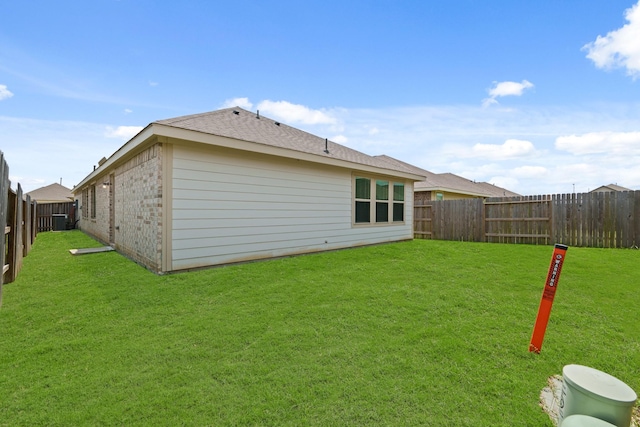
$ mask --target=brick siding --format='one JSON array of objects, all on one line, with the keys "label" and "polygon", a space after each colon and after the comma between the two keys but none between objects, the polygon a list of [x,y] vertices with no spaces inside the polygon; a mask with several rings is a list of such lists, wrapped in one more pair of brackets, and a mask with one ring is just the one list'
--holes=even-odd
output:
[{"label": "brick siding", "polygon": [[[137,262],[154,271],[161,271],[162,249],[162,144],[155,144],[116,168],[111,174],[88,186],[95,185],[96,191],[96,207],[95,218],[90,214],[81,220],[81,229],[104,243],[113,243],[117,250]],[[88,205],[81,209],[90,209],[92,203],[90,199]],[[103,182],[110,183],[103,187]]]}]

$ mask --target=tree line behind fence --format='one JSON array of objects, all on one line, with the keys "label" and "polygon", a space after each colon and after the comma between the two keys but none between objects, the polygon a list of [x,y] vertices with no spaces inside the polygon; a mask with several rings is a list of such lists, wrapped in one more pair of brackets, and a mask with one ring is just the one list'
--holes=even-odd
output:
[{"label": "tree line behind fence", "polygon": [[2,268],[2,275],[0,275],[0,307],[2,303],[2,288],[4,284],[13,282],[21,269],[23,259],[30,251],[37,233],[36,218],[36,202],[31,200],[29,196],[24,197],[20,183],[15,191],[12,190],[9,178],[9,168],[3,154],[0,150],[0,229],[5,231],[3,237],[0,241],[0,264]]},{"label": "tree line behind fence", "polygon": [[637,248],[640,244],[640,191],[566,194],[499,198],[432,201],[417,201],[414,207],[414,234],[416,238],[502,243],[549,244],[561,243],[572,246],[610,248]]}]

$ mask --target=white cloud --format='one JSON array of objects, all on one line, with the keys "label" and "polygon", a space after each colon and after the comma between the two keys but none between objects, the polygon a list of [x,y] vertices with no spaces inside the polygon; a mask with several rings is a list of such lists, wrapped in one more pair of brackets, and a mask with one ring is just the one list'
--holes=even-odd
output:
[{"label": "white cloud", "polygon": [[13,93],[9,91],[6,85],[0,85],[0,101],[11,97],[14,95]]},{"label": "white cloud", "polygon": [[[19,176],[14,176],[10,175],[9,179],[11,182],[11,188],[15,191],[19,183],[23,191],[23,193],[27,193],[35,189],[51,184],[53,182],[48,182],[44,179],[34,178],[27,178]],[[62,186],[63,185],[67,186],[69,183],[63,182]],[[54,181],[58,183],[60,181]]]},{"label": "white cloud", "polygon": [[616,30],[610,32],[605,36],[598,35],[595,41],[585,45],[582,49],[587,51],[587,57],[593,61],[597,68],[605,69],[622,68],[626,68],[627,74],[633,77],[634,79],[640,77],[640,0],[637,4],[625,11],[625,17],[628,23]]},{"label": "white cloud", "polygon": [[[572,191],[572,184],[576,185],[576,191],[585,191],[603,183],[615,182],[629,188],[640,189],[640,157],[640,153],[620,144],[617,155],[607,152],[585,155],[574,154],[555,146],[556,138],[568,135],[585,135],[595,130],[607,130],[629,137],[640,130],[637,119],[640,115],[640,104],[625,104],[624,108],[615,105],[599,106],[584,106],[579,109],[556,107],[524,106],[510,110],[491,108],[485,109],[480,106],[424,106],[371,109],[353,109],[337,108],[324,111],[336,120],[336,124],[322,125],[296,125],[302,129],[322,137],[340,135],[348,138],[344,145],[370,155],[386,154],[436,173],[450,172],[472,180],[490,182],[521,194],[551,194]],[[564,178],[563,167],[582,163],[589,165],[591,171],[601,171],[596,174],[572,174]],[[381,131],[377,133],[369,131],[375,127]],[[339,127],[344,130],[339,131],[331,130]]]},{"label": "white cloud", "polygon": [[521,96],[525,90],[534,87],[532,83],[524,79],[521,83],[510,81],[498,82],[494,82],[494,86],[488,91],[490,97],[483,100],[483,107],[487,107],[494,104],[498,104],[497,98],[507,96]]},{"label": "white cloud", "polygon": [[154,81],[149,81],[148,83],[150,84],[148,85],[154,87],[159,85],[159,83]]},{"label": "white cloud", "polygon": [[518,179],[513,177],[503,176],[494,176],[488,181],[489,183],[502,188],[510,190],[517,187],[519,183]]},{"label": "white cloud", "polygon": [[584,192],[602,185],[609,184],[613,178],[614,182],[617,178],[610,177],[614,174],[608,176],[598,164],[582,163],[568,163],[556,166],[552,174],[553,179],[556,184],[561,184],[567,193],[573,190],[574,185],[577,192]]},{"label": "white cloud", "polygon": [[511,174],[516,177],[521,178],[542,178],[550,173],[547,168],[542,166],[531,166],[526,165],[520,166],[512,169]]},{"label": "white cloud", "polygon": [[324,110],[314,110],[302,105],[292,103],[285,101],[276,101],[264,100],[258,104],[258,109],[271,117],[276,118],[289,123],[299,123],[311,125],[320,124],[335,124],[337,120]]},{"label": "white cloud", "polygon": [[482,104],[483,108],[487,108],[492,105],[499,104],[497,100],[493,98],[485,98],[482,102]]},{"label": "white cloud", "polygon": [[510,158],[529,156],[536,153],[535,147],[530,141],[514,139],[508,139],[502,145],[492,144],[475,144],[472,148],[472,155],[478,156],[495,160],[512,159]]},{"label": "white cloud", "polygon": [[9,143],[1,147],[10,166],[10,173],[14,178],[12,184],[14,188],[18,181],[26,193],[42,186],[63,180],[63,185],[70,188],[91,172],[93,167],[101,157],[108,157],[122,145],[122,141],[118,139],[108,138],[105,131],[106,124],[71,121],[58,121],[8,117],[0,116],[0,133]]},{"label": "white cloud", "polygon": [[344,144],[348,142],[348,138],[346,136],[342,135],[338,135],[331,138],[331,141],[335,142],[339,144]]},{"label": "white cloud", "polygon": [[456,171],[455,173],[465,177],[468,177],[477,181],[488,181],[490,176],[505,174],[506,172],[504,167],[496,163],[482,164],[457,164],[453,161],[451,168]]},{"label": "white cloud", "polygon": [[[558,167],[555,175],[558,176],[572,177],[574,180],[582,177],[586,175],[594,175],[599,168],[592,164],[586,163],[576,163],[572,164],[561,165],[563,167]],[[560,170],[564,173],[559,173]]]},{"label": "white cloud", "polygon": [[521,83],[508,81],[496,83],[494,87],[489,90],[489,95],[493,98],[507,96],[521,96],[525,90],[533,87],[534,85],[530,82],[524,79]]},{"label": "white cloud", "polygon": [[106,128],[105,136],[109,138],[118,138],[126,141],[132,138],[144,128],[141,126],[118,126],[117,128],[109,127]]},{"label": "white cloud", "polygon": [[565,151],[577,155],[594,154],[599,153],[622,154],[626,156],[634,154],[640,154],[640,132],[616,132],[606,131],[604,132],[594,132],[577,135],[561,136],[556,138],[555,145],[556,149]]},{"label": "white cloud", "polygon": [[238,97],[236,98],[228,99],[224,101],[221,108],[228,108],[237,107],[235,106],[249,110],[253,107],[253,103],[251,103],[247,97]]},{"label": "white cloud", "polygon": [[127,108],[123,110],[125,111],[124,112],[127,114],[129,114],[133,112],[133,110]]}]

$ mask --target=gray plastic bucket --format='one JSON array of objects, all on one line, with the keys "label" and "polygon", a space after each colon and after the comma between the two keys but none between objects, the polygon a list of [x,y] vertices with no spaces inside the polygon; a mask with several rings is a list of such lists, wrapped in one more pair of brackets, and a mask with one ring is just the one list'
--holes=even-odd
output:
[{"label": "gray plastic bucket", "polygon": [[570,415],[562,421],[561,427],[615,427],[614,425],[600,419],[585,415]]},{"label": "gray plastic bucket", "polygon": [[579,365],[568,365],[563,368],[563,383],[558,422],[561,427],[565,427],[563,420],[574,414],[586,415],[600,419],[619,427],[630,427],[632,412],[637,396],[635,392],[626,384],[613,376],[593,368]]}]

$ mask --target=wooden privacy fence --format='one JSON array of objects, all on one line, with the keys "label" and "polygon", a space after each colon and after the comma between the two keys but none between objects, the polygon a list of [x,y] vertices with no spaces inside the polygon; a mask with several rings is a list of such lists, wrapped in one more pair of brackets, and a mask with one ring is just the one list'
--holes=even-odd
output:
[{"label": "wooden privacy fence", "polygon": [[549,244],[561,243],[571,246],[617,248],[640,247],[640,191],[567,194],[479,199],[481,198],[419,202],[414,205],[414,238],[504,243]]},{"label": "wooden privacy fence", "polygon": [[4,234],[0,242],[0,264],[2,268],[2,275],[0,275],[0,306],[2,302],[2,289],[3,285],[14,281],[22,267],[22,260],[30,251],[37,232],[36,221],[36,203],[31,201],[29,196],[24,197],[19,183],[15,192],[11,188],[8,166],[4,158],[4,154],[0,150],[0,229],[4,230]]},{"label": "wooden privacy fence", "polygon": [[37,232],[53,231],[51,230],[59,231],[59,224],[56,223],[56,216],[64,216],[64,227],[61,229],[70,229],[75,228],[75,218],[76,206],[74,202],[64,202],[60,203],[43,203],[37,204],[36,214],[37,228]]}]

